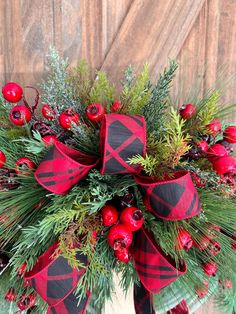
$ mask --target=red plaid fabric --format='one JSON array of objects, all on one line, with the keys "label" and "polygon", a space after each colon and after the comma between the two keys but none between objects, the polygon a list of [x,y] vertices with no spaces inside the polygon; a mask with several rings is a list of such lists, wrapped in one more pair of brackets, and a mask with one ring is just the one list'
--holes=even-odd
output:
[{"label": "red plaid fabric", "polygon": [[[78,253],[76,258],[86,266],[79,269],[71,267],[66,259],[62,256],[52,259],[51,257],[57,247],[57,243],[55,243],[42,255],[39,257],[37,262],[33,269],[25,275],[25,279],[29,282],[34,289],[51,308],[48,311],[48,313],[59,314],[70,314],[83,313],[82,304],[87,304],[87,299],[83,301],[81,305],[77,306],[76,302],[72,293],[74,289],[86,270],[86,267],[88,263],[86,256]],[[76,308],[77,312],[73,310]]]},{"label": "red plaid fabric", "polygon": [[146,290],[142,284],[140,282],[140,285],[135,284],[134,287],[134,302],[135,310],[136,314],[154,314],[156,313],[153,307],[152,296],[150,292]]},{"label": "red plaid fabric", "polygon": [[189,311],[188,306],[185,300],[183,299],[180,303],[173,308],[166,313],[168,314],[189,314]]},{"label": "red plaid fabric", "polygon": [[174,178],[171,178],[164,181],[158,181],[154,178],[141,176],[135,178],[136,182],[142,187],[144,195],[144,202],[147,208],[157,216],[163,219],[168,220],[181,220],[189,218],[199,214],[201,210],[201,206],[199,200],[198,194],[195,188],[190,175],[188,171],[180,171],[175,173],[174,174]]},{"label": "red plaid fabric", "polygon": [[167,286],[174,281],[180,276],[186,272],[186,265],[183,261],[183,264],[179,270],[177,269],[174,261],[169,257],[165,256],[161,249],[154,241],[151,235],[147,231],[142,228],[137,232],[135,242],[133,255],[136,269],[140,279],[143,285],[149,292],[153,293],[157,293],[163,288]]},{"label": "red plaid fabric", "polygon": [[104,116],[102,124],[100,133],[100,137],[102,157],[102,166],[101,173],[108,174],[132,173],[135,174],[141,171],[141,167],[138,165],[130,165],[127,160],[138,154],[144,156],[146,152],[146,125],[144,117],[135,115],[134,116],[130,116],[118,114],[108,114]]},{"label": "red plaid fabric", "polygon": [[96,157],[90,156],[77,150],[71,148],[60,142],[57,142],[50,150],[44,159],[40,164],[35,173],[35,177],[38,182],[46,189],[53,193],[58,194],[64,194],[67,192],[85,176],[89,171],[92,168],[97,164],[98,160]]}]

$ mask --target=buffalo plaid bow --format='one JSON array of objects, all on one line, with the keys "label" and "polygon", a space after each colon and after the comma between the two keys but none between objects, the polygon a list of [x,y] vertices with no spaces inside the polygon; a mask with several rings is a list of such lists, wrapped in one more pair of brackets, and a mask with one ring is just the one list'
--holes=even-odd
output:
[{"label": "buffalo plaid bow", "polygon": [[[101,173],[106,174],[116,174],[129,173],[133,175],[136,182],[140,187],[143,194],[144,203],[149,211],[159,218],[170,220],[180,220],[196,216],[201,210],[198,195],[188,171],[179,171],[161,181],[157,178],[139,175],[142,169],[139,165],[130,165],[128,160],[138,154],[144,157],[146,153],[146,124],[143,116],[130,116],[118,114],[105,114],[102,123],[100,133],[100,143],[102,164]],[[179,269],[175,265],[174,261],[164,254],[161,249],[155,242],[151,234],[144,229],[137,231],[133,255],[135,266],[141,282],[141,286],[135,286],[134,290],[135,308],[137,314],[155,314],[152,303],[152,294],[158,292],[186,272],[186,266],[183,260]],[[70,268],[63,257],[60,257],[51,264],[42,269],[37,265],[32,274],[28,276],[34,288],[50,306],[47,314],[76,314],[85,312],[88,297],[83,300],[79,306],[76,305],[76,300],[71,292],[74,288],[86,269],[77,270]],[[97,165],[99,160],[94,157],[71,148],[58,141],[50,150],[35,172],[35,178],[44,188],[56,194],[65,194],[86,175],[89,171]],[[84,256],[78,256],[79,259],[84,259]]]}]

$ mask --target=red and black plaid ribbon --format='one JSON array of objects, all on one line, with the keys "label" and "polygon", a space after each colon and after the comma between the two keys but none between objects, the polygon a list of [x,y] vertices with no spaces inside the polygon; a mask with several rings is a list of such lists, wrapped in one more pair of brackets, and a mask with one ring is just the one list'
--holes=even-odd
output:
[{"label": "red and black plaid ribbon", "polygon": [[140,176],[136,177],[135,180],[140,187],[142,188],[144,196],[144,202],[147,209],[154,213],[158,217],[167,220],[181,220],[189,218],[199,214],[201,210],[201,206],[199,200],[198,194],[193,183],[190,175],[188,171],[180,171],[174,173],[172,177],[168,178],[165,180],[157,180],[156,178]]},{"label": "red and black plaid ribbon", "polygon": [[52,257],[57,247],[57,243],[55,243],[43,254],[38,259],[37,263],[31,271],[25,274],[25,278],[34,289],[49,306],[47,314],[81,314],[85,312],[90,295],[88,291],[87,297],[82,300],[78,306],[78,302],[73,294],[73,291],[85,272],[88,264],[87,257],[79,253],[77,254],[76,258],[85,266],[80,268],[73,268],[69,265],[67,260],[62,256]]},{"label": "red and black plaid ribbon", "polygon": [[[168,220],[180,220],[196,216],[201,210],[198,195],[188,171],[180,171],[173,174],[173,176],[161,181],[151,177],[138,176],[141,170],[140,165],[129,165],[129,159],[136,155],[146,156],[146,124],[143,116],[129,116],[118,114],[105,114],[103,120],[100,133],[100,139],[102,166],[101,173],[108,174],[120,174],[128,173],[133,174],[138,185],[142,188],[144,196],[144,203],[153,214],[160,218]],[[136,313],[154,314],[152,303],[152,293],[158,293],[160,289],[168,285],[186,272],[186,266],[183,261],[179,270],[171,259],[163,253],[161,249],[154,241],[151,234],[143,229],[137,232],[134,252],[134,258],[136,269],[142,284],[134,289]],[[87,174],[89,170],[96,166],[98,159],[68,147],[58,141],[39,166],[35,173],[35,178],[44,188],[56,194],[65,194]],[[37,292],[46,300],[50,306],[48,313],[61,314],[83,313],[88,297],[81,301],[81,307],[75,307],[76,300],[71,293],[85,269],[76,270],[71,268],[69,274],[65,274],[59,270],[58,276],[49,276],[45,267],[45,275],[41,278],[42,268],[36,265],[36,274],[31,278],[31,282]],[[52,268],[60,268],[67,261],[60,257],[52,263]],[[53,281],[60,282],[59,286],[63,287],[64,294],[54,286]],[[56,292],[49,292],[48,285],[53,288]],[[41,268],[37,275],[37,267]]]}]

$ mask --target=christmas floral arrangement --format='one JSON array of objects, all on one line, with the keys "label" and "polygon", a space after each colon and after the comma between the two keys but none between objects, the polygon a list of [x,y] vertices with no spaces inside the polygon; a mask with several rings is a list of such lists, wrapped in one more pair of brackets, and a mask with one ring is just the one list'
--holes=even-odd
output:
[{"label": "christmas floral arrangement", "polygon": [[[187,99],[183,105],[171,100],[170,87],[178,65],[173,60],[155,84],[150,83],[148,65],[144,65],[140,74],[136,75],[130,65],[124,73],[121,93],[117,93],[104,72],[98,71],[93,81],[87,62],[82,61],[72,70],[53,48],[49,55],[50,74],[38,89],[28,86],[23,90],[21,86],[13,82],[7,83],[2,89],[0,124],[0,193],[1,281],[5,283],[1,290],[2,298],[12,311],[58,314],[100,312],[106,299],[110,298],[114,289],[113,276],[117,272],[120,276],[120,285],[125,292],[134,286],[134,305],[136,313],[164,313],[172,308],[172,313],[189,313],[189,308],[213,295],[217,304],[230,313],[236,312],[236,160],[233,156],[233,145],[236,141],[236,127],[225,118],[234,109],[232,105],[221,107],[221,88],[212,88],[200,99]],[[30,106],[25,93],[30,88],[36,95],[34,104]]]}]

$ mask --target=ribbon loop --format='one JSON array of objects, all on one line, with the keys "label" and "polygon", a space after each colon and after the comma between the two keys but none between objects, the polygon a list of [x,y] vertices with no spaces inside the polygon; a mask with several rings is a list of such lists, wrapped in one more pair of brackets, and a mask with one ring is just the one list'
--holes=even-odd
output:
[{"label": "ribbon loop", "polygon": [[123,173],[138,174],[141,170],[141,165],[130,165],[127,160],[137,155],[145,156],[146,150],[146,123],[144,117],[135,115],[131,116],[124,115],[120,114],[106,114],[103,119],[100,134],[100,138],[102,158],[102,165],[101,174],[118,174]]},{"label": "ribbon loop", "polygon": [[188,171],[180,171],[173,174],[174,177],[170,177],[165,180],[161,181],[155,178],[143,176],[139,176],[135,178],[136,183],[140,185],[142,188],[144,196],[144,202],[148,210],[154,213],[156,216],[166,220],[181,220],[189,218],[194,216],[200,213],[201,209],[201,203],[200,205],[198,194],[193,183],[190,175]]},{"label": "ribbon loop", "polygon": [[62,195],[69,191],[72,187],[76,184],[88,173],[91,168],[94,168],[98,161],[96,157],[88,155],[77,150],[71,148],[61,142],[57,142],[50,150],[44,159],[40,164],[35,173],[35,177],[39,184],[43,186],[46,189],[53,193]]},{"label": "ribbon loop", "polygon": [[154,241],[151,235],[147,231],[142,228],[137,232],[135,244],[134,249],[134,260],[136,269],[140,279],[143,285],[149,292],[153,293],[157,293],[163,288],[167,286],[174,281],[180,276],[186,273],[186,265],[184,261],[178,270],[174,261],[169,256],[165,256],[161,249]]}]

